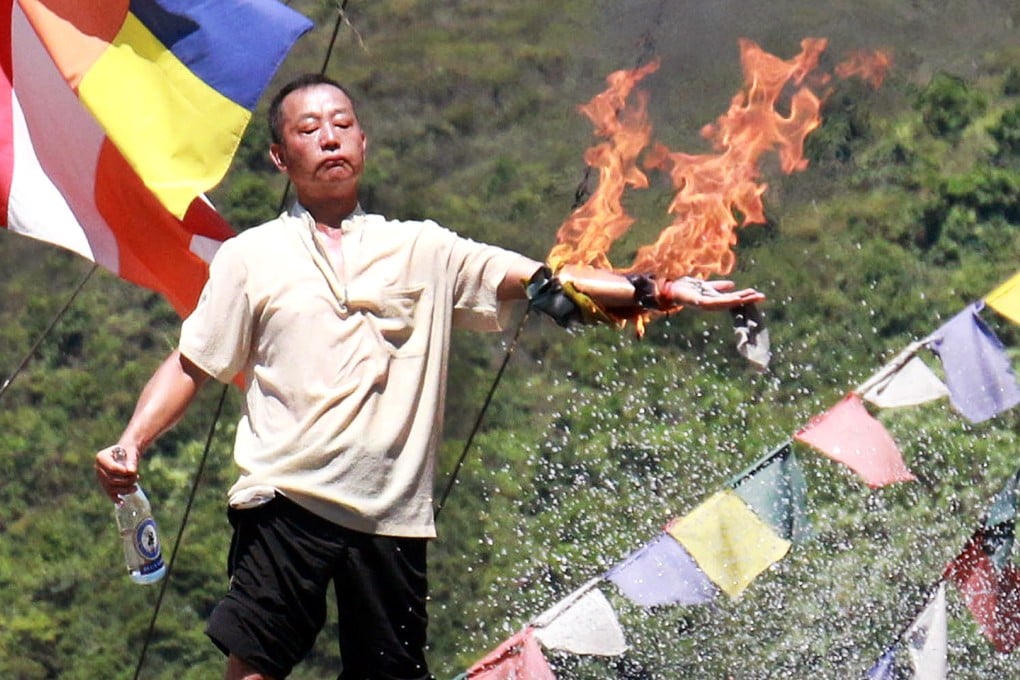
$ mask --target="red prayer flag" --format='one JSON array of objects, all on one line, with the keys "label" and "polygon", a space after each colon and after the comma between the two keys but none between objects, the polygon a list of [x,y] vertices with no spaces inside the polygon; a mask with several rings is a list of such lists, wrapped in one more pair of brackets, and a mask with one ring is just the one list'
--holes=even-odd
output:
[{"label": "red prayer flag", "polygon": [[961,593],[966,605],[983,633],[1000,653],[1010,653],[1020,645],[1020,571],[1009,562],[1000,570],[996,568],[985,547],[986,531],[978,530],[958,556],[946,567],[943,577],[951,580]]},{"label": "red prayer flag", "polygon": [[549,667],[538,642],[533,635],[533,628],[527,627],[506,640],[498,647],[468,669],[466,676],[469,680],[555,680],[555,676]]},{"label": "red prayer flag", "polygon": [[872,489],[896,482],[916,479],[906,466],[895,442],[881,423],[867,412],[859,395],[852,392],[830,410],[815,417],[795,435],[795,439],[812,446],[831,458],[846,465],[857,473]]}]

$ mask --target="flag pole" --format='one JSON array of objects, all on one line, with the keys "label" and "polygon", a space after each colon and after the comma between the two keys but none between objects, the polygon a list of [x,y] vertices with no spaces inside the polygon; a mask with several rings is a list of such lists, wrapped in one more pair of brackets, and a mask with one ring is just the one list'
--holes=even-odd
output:
[{"label": "flag pole", "polygon": [[36,352],[45,338],[50,334],[55,326],[68,310],[88,281],[99,267],[94,263],[72,292],[68,299],[36,340],[11,374],[0,387],[0,399],[8,389],[17,376],[22,372]]}]

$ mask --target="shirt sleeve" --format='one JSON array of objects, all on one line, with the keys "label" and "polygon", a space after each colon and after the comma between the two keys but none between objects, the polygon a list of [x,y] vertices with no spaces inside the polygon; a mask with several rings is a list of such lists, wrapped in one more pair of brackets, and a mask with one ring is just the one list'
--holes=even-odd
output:
[{"label": "shirt sleeve", "polygon": [[517,253],[497,247],[476,242],[469,239],[459,238],[454,248],[454,256],[449,260],[455,268],[456,283],[454,290],[454,323],[456,327],[482,331],[497,331],[509,325],[513,303],[498,300],[497,291],[508,271],[518,262],[531,260]]},{"label": "shirt sleeve", "polygon": [[247,366],[251,343],[253,313],[248,288],[247,268],[235,238],[225,242],[219,249],[210,266],[210,273],[195,309],[182,325],[179,349],[181,353],[207,373],[222,382],[229,382]]}]

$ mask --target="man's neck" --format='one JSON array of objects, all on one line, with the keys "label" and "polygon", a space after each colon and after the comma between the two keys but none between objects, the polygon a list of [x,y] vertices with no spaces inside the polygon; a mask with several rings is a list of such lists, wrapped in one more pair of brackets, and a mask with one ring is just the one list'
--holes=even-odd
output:
[{"label": "man's neck", "polygon": [[323,227],[337,229],[341,226],[342,221],[352,214],[357,207],[358,203],[356,197],[351,199],[326,201],[309,203],[299,198],[299,202],[311,215],[315,220],[317,224]]}]

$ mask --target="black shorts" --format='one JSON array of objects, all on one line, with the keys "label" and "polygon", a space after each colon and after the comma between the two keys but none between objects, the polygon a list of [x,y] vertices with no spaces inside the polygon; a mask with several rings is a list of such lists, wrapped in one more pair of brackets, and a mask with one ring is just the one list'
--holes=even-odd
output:
[{"label": "black shorts", "polygon": [[205,632],[224,653],[236,655],[261,673],[284,679],[310,650],[325,621],[327,586],[333,581],[339,610],[339,644],[344,680],[429,680],[424,653],[427,623],[426,600],[427,591],[426,556],[427,539],[380,536],[349,530],[319,517],[282,496],[254,509],[228,511],[234,530],[228,565],[230,591],[212,612]]}]

